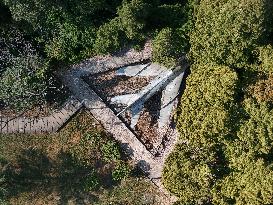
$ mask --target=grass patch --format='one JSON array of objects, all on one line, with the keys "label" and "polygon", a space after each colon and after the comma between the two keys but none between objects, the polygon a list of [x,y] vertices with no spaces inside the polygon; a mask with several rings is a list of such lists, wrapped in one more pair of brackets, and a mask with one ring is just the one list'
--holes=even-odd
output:
[{"label": "grass patch", "polygon": [[[78,115],[67,124],[59,133],[43,135],[25,135],[21,134],[7,135],[0,134],[0,150],[1,156],[0,167],[1,175],[5,176],[5,183],[1,185],[7,190],[6,195],[6,199],[12,204],[103,204],[107,204],[113,197],[113,204],[117,204],[117,197],[123,197],[120,193],[126,190],[127,198],[121,200],[129,200],[129,194],[138,198],[141,184],[145,182],[136,178],[132,178],[133,168],[121,151],[118,143],[104,133],[103,129],[92,117],[87,111],[81,111]],[[139,186],[128,186],[128,191],[124,184],[133,185],[128,181],[135,180],[135,183],[140,183]],[[146,182],[145,188],[154,189],[151,185]],[[125,204],[148,204],[146,203],[133,203],[129,202]],[[149,196],[154,199],[156,194]],[[110,200],[106,195],[111,195]]]}]

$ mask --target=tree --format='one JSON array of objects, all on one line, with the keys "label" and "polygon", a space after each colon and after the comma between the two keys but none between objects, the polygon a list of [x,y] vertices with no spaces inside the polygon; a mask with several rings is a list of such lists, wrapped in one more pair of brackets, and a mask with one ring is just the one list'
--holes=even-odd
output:
[{"label": "tree", "polygon": [[177,127],[180,133],[180,140],[185,144],[178,144],[173,152],[168,158],[165,164],[163,175],[163,182],[166,188],[178,197],[182,204],[208,202],[211,200],[211,190],[216,181],[221,178],[225,171],[225,161],[222,151],[223,142],[226,136],[231,134],[232,114],[233,105],[235,105],[234,99],[236,95],[236,86],[238,79],[237,74],[228,67],[209,64],[207,65],[193,65],[191,74],[187,79],[186,89],[182,97],[181,104],[176,117]]},{"label": "tree", "polygon": [[75,62],[83,58],[89,57],[94,53],[93,48],[96,38],[96,31],[99,26],[103,24],[116,15],[117,6],[121,4],[121,0],[110,1],[108,0],[97,1],[83,0],[77,1],[73,0],[65,1],[48,1],[40,0],[36,1],[32,0],[19,0],[15,2],[11,0],[5,0],[6,5],[8,5],[14,19],[20,23],[20,25],[24,25],[23,29],[38,41],[39,45],[44,48],[48,58],[65,62]]},{"label": "tree", "polygon": [[31,106],[43,103],[45,99],[46,91],[48,84],[49,86],[48,77],[46,74],[47,70],[47,62],[39,56],[36,50],[30,41],[25,40],[24,35],[17,29],[12,27],[10,28],[1,30],[1,36],[3,39],[0,38],[0,42],[2,42],[3,50],[1,50],[2,63],[2,69],[0,81],[0,98],[6,105],[16,109],[21,110]]},{"label": "tree", "polygon": [[254,151],[256,155],[267,154],[271,153],[273,142],[273,112],[272,108],[265,103],[258,104],[253,100],[247,99],[245,103],[245,109],[249,116],[249,119],[245,121],[245,123],[241,126],[239,131],[237,135],[239,139],[244,145],[248,150]]},{"label": "tree", "polygon": [[233,168],[232,172],[214,187],[213,192],[213,204],[222,205],[238,204],[239,205],[261,205],[272,204],[273,198],[273,172],[271,166],[267,166],[262,159],[255,160],[247,155],[241,155],[240,157],[236,157],[237,166]]},{"label": "tree", "polygon": [[114,51],[122,47],[123,45],[121,40],[124,39],[124,36],[119,27],[120,23],[118,18],[114,18],[116,19],[113,19],[109,22],[102,25],[101,25],[97,31],[96,36],[96,40],[94,45],[94,49],[95,53],[102,54],[106,54]]},{"label": "tree", "polygon": [[181,38],[175,30],[170,28],[164,28],[159,32],[153,40],[152,45],[152,58],[153,62],[156,62],[164,65],[169,68],[175,67],[177,65],[179,57],[181,57],[183,53],[185,46],[186,48],[187,43],[186,39]]},{"label": "tree", "polygon": [[271,45],[266,45],[268,46],[261,47],[259,50],[259,59],[261,62],[261,69],[263,72],[272,73],[273,73],[273,49]]},{"label": "tree", "polygon": [[238,79],[237,74],[228,67],[210,64],[208,65],[196,65],[192,66],[192,72],[187,81],[186,89],[181,100],[181,105],[178,109],[177,122],[177,126],[182,139],[191,139],[193,138],[201,140],[205,138],[215,140],[219,140],[224,136],[228,134],[230,130],[231,117],[230,114],[235,105],[234,99],[236,95],[236,86]]},{"label": "tree", "polygon": [[195,62],[206,63],[212,62],[233,67],[243,67],[256,60],[253,52],[261,43],[266,41],[267,33],[269,29],[266,24],[271,17],[268,14],[272,5],[272,0],[251,0],[247,1],[219,0],[214,1],[208,0],[201,0],[196,12],[196,19],[194,31],[192,33],[190,38],[191,46],[191,50],[190,55]]},{"label": "tree", "polygon": [[129,0],[124,0],[122,6],[119,8],[117,13],[120,19],[121,26],[127,37],[132,40],[132,39],[137,40],[141,40],[145,39],[143,32],[144,28],[145,28],[149,10],[150,5],[146,3],[142,0],[135,0],[127,1]]},{"label": "tree", "polygon": [[163,183],[166,188],[173,194],[179,197],[180,203],[185,204],[207,202],[209,201],[211,197],[210,190],[213,184],[217,177],[214,175],[212,167],[216,160],[216,154],[211,147],[210,147],[197,141],[193,142],[192,140],[191,142],[183,144],[176,145],[175,149],[168,157],[165,163],[163,174]]},{"label": "tree", "polygon": [[34,55],[35,56],[22,56],[13,58],[10,66],[6,70],[3,74],[0,80],[0,99],[4,101],[9,107],[19,110],[32,107],[34,105],[41,104],[44,102],[46,93],[46,76],[45,74],[47,66],[39,57]]}]

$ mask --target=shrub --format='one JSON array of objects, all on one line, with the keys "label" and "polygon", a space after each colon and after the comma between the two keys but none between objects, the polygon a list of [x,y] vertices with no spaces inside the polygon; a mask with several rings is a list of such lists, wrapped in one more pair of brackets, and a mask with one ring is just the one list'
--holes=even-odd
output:
[{"label": "shrub", "polygon": [[99,184],[99,179],[95,170],[92,170],[88,175],[88,176],[84,178],[84,190],[86,191],[90,191],[94,190],[98,187],[100,183]]},{"label": "shrub", "polygon": [[149,7],[150,5],[146,3],[142,0],[132,0],[130,1],[124,0],[121,7],[119,8],[117,13],[120,19],[120,23],[122,28],[126,35],[129,39],[142,40],[144,39],[143,31],[146,25],[146,23],[149,11]]},{"label": "shrub", "polygon": [[245,121],[245,123],[241,126],[239,131],[237,135],[239,139],[243,144],[245,148],[254,152],[258,155],[265,154],[269,154],[271,151],[273,143],[273,110],[265,103],[258,104],[249,99],[245,101],[245,107],[246,111],[249,116],[249,119]]},{"label": "shrub", "polygon": [[265,72],[273,73],[273,49],[271,45],[267,45],[269,46],[262,47],[258,50],[260,51],[259,54],[259,59],[261,62],[261,70]]},{"label": "shrub", "polygon": [[49,43],[45,45],[45,50],[48,56],[49,57],[53,59],[62,60],[68,59],[69,61],[73,62],[78,57],[74,53],[75,50],[78,46],[80,39],[80,34],[76,25],[71,24],[67,23],[62,24],[64,25],[59,25],[58,31],[57,33]]},{"label": "shrub", "polygon": [[110,162],[119,160],[121,158],[121,154],[118,146],[115,142],[109,141],[106,142],[106,143],[102,145],[101,149],[103,157],[102,155],[102,157],[105,162]]},{"label": "shrub", "polygon": [[131,169],[129,165],[122,162],[120,162],[116,165],[115,169],[112,172],[112,177],[114,181],[120,181],[125,178],[126,178],[130,175]]},{"label": "shrub", "polygon": [[163,175],[163,182],[165,187],[178,197],[181,204],[187,204],[191,203],[195,204],[208,202],[211,198],[211,190],[215,182],[223,175],[226,170],[222,152],[222,144],[226,136],[231,134],[232,116],[231,112],[236,94],[237,74],[228,67],[210,64],[206,65],[193,65],[191,74],[187,79],[186,89],[182,97],[181,104],[178,111],[177,117],[177,127],[180,133],[180,138],[183,144],[178,144],[174,152],[170,155],[165,163]]},{"label": "shrub", "polygon": [[49,39],[47,39],[45,35],[43,41],[45,41],[45,50],[49,58],[58,60],[63,61],[75,62],[83,58],[88,57],[93,54],[93,47],[95,42],[96,36],[96,28],[92,26],[81,27],[81,25],[74,22],[68,21],[62,22],[65,20],[59,19],[61,15],[66,15],[59,11],[55,11],[53,10],[47,18],[47,23],[46,27],[51,28]]},{"label": "shrub", "polygon": [[194,61],[202,63],[216,62],[216,63],[233,67],[243,67],[255,60],[254,57],[253,52],[260,43],[265,41],[265,31],[267,31],[267,26],[265,25],[269,18],[265,9],[271,9],[266,3],[271,1],[261,0],[239,1],[227,0],[219,0],[215,1],[207,0],[201,0],[200,4],[197,8],[195,27],[190,37],[191,47],[191,56]]},{"label": "shrub", "polygon": [[42,104],[44,101],[46,93],[46,76],[45,74],[47,67],[46,63],[36,55],[30,55],[24,56],[15,57],[11,60],[10,65],[3,74],[0,80],[0,98],[9,106],[18,110],[21,110],[38,104]]},{"label": "shrub", "polygon": [[119,25],[119,19],[115,18],[116,19],[112,19],[111,21],[100,26],[97,32],[94,48],[95,53],[102,54],[106,54],[116,50],[122,47],[121,39],[123,39],[121,31]]},{"label": "shrub", "polygon": [[152,56],[152,60],[161,64],[165,65],[165,66],[170,68],[176,66],[178,62],[178,57],[186,50],[182,48],[185,47],[186,42],[185,39],[179,37],[175,31],[170,28],[164,28],[159,32],[155,38],[152,43],[152,51],[153,49]]},{"label": "shrub", "polygon": [[45,12],[48,5],[48,1],[42,0],[19,0],[15,2],[11,0],[4,0],[4,2],[9,8],[11,12],[14,19],[18,21],[23,20],[24,20],[32,25],[32,26],[37,27],[40,22],[39,21],[40,18],[44,18],[44,10]]},{"label": "shrub", "polygon": [[80,36],[79,47],[81,51],[80,54],[81,52],[80,58],[86,58],[91,56],[94,55],[94,47],[93,49],[95,42],[96,38],[96,34],[97,30],[96,29],[91,27],[92,28],[88,28],[81,31]]},{"label": "shrub", "polygon": [[6,181],[4,177],[2,175],[1,177],[2,173],[0,176],[0,204],[3,203],[4,204],[5,203],[4,198],[6,196],[7,192],[5,185]]},{"label": "shrub", "polygon": [[[110,1],[106,0],[98,1],[83,0],[75,1],[76,0],[62,1],[48,1],[40,0],[36,1],[32,0],[19,0],[15,2],[10,0],[5,0],[6,5],[7,4],[11,11],[13,18],[18,21],[20,25],[24,25],[22,28],[29,33],[31,37],[35,38],[48,55],[48,57],[54,59],[72,63],[88,56],[93,55],[93,46],[95,42],[96,36],[95,30],[101,25],[108,21],[116,15],[116,7],[121,4],[121,0]],[[105,35],[109,38],[96,47],[98,48],[102,45],[109,49],[109,45],[103,45],[108,40],[112,41],[115,37],[111,38],[113,33],[118,30],[114,30],[110,35]],[[103,34],[107,28],[102,31],[99,31],[99,42],[104,34]],[[116,42],[108,42],[108,44],[115,45]],[[107,50],[107,52],[111,52],[111,50]]]},{"label": "shrub", "polygon": [[230,113],[231,109],[233,109],[234,99],[236,95],[236,90],[238,78],[236,73],[227,67],[211,65],[192,66],[193,71],[187,80],[186,90],[185,91],[181,101],[181,105],[178,109],[177,122],[177,126],[182,139],[189,139],[194,138],[202,141],[203,139],[219,140],[229,133]]},{"label": "shrub", "polygon": [[181,144],[177,145],[174,151],[170,154],[165,163],[163,174],[163,183],[166,188],[173,194],[179,197],[179,201],[183,204],[187,204],[192,203],[196,204],[199,202],[207,202],[210,198],[210,190],[215,179],[215,175],[213,174],[212,165],[215,161],[215,154],[212,149],[201,143],[195,143],[191,142],[187,144]]},{"label": "shrub", "polygon": [[231,173],[218,184],[213,190],[213,204],[227,204],[247,204],[252,205],[257,204],[269,204],[272,202],[273,188],[273,173],[270,167],[266,166],[262,159],[258,159],[257,161],[244,158],[242,161],[243,165],[243,169],[239,170],[235,168],[233,172]]}]

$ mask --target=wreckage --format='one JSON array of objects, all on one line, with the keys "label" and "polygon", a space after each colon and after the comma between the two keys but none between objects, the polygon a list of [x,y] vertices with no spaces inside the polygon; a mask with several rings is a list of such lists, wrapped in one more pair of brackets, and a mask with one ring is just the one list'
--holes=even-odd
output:
[{"label": "wreckage", "polygon": [[151,63],[147,64],[143,64],[131,66],[123,67],[116,71],[116,75],[120,76],[124,76],[135,77],[135,76],[142,77],[155,77],[150,83],[137,93],[133,94],[129,94],[116,96],[110,99],[112,104],[120,104],[125,105],[125,108],[123,109],[117,114],[118,116],[123,113],[127,110],[130,110],[132,117],[130,126],[134,129],[137,123],[144,106],[144,103],[148,100],[159,91],[162,91],[161,105],[160,110],[160,115],[158,120],[158,124],[159,128],[161,128],[168,124],[170,117],[171,119],[172,110],[174,105],[174,101],[179,93],[179,89],[181,85],[185,71],[186,67],[178,66],[172,69],[168,69],[165,67],[155,63]]}]

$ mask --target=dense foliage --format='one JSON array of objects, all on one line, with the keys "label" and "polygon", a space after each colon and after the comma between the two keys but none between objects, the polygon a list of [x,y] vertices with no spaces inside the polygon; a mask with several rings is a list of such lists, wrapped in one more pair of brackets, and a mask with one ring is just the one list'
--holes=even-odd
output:
[{"label": "dense foliage", "polygon": [[[0,92],[0,98],[6,104],[18,109],[24,108],[28,105],[39,105],[47,99],[47,93],[39,87],[47,88],[51,86],[47,83],[53,74],[52,70],[61,65],[74,63],[91,56],[101,54],[106,54],[117,51],[125,46],[130,45],[140,48],[147,39],[154,39],[155,54],[153,60],[170,66],[176,62],[175,57],[189,49],[188,42],[189,41],[188,34],[191,28],[191,14],[189,11],[193,8],[185,1],[141,0],[97,0],[93,1],[87,0],[52,1],[38,0],[2,0],[0,3],[1,17],[2,21],[0,26],[1,32],[1,52],[2,50],[12,53],[16,59],[13,63],[9,64],[10,69],[2,78],[3,86],[7,88]],[[15,76],[17,75],[19,71],[14,72],[19,66],[23,78],[28,72],[27,70],[36,70],[28,77],[31,79],[20,80],[16,84],[12,85],[16,80]],[[27,43],[37,52],[33,53],[14,53],[14,49],[20,50],[22,45]],[[29,57],[34,61],[30,55],[34,55],[37,61],[34,67],[26,62]],[[11,26],[20,32],[20,38],[15,37],[12,30],[7,28]],[[1,53],[1,64],[6,64],[10,59],[2,59],[3,54]],[[49,70],[49,75],[42,75],[42,70]],[[173,29],[172,36],[166,33],[169,29]],[[13,46],[5,45],[7,38]],[[176,40],[177,44],[172,46],[171,41]],[[33,97],[22,93],[25,93],[34,93]],[[21,87],[21,91],[16,94],[18,86]],[[19,97],[19,103],[13,102]],[[29,85],[33,78],[34,85]],[[5,70],[1,65],[1,71]],[[35,98],[39,95],[39,99]]]},{"label": "dense foliage", "polygon": [[168,158],[165,165],[163,176],[163,182],[166,188],[172,193],[179,197],[177,204],[221,204],[225,205],[240,204],[273,204],[272,196],[273,190],[272,183],[273,179],[272,164],[273,129],[272,122],[273,111],[272,90],[272,70],[273,66],[272,39],[273,19],[271,9],[273,2],[269,0],[236,1],[222,0],[213,1],[207,0],[200,0],[196,6],[194,12],[194,28],[190,35],[190,49],[189,56],[192,64],[191,73],[187,79],[186,88],[183,94],[176,118],[178,129],[180,133],[180,140],[172,154]]},{"label": "dense foliage", "polygon": [[[202,0],[196,12],[196,16],[195,29],[191,36],[191,55],[195,62],[199,62],[203,63],[210,62],[226,65],[233,67],[242,67],[254,61],[256,57],[254,52],[258,45],[266,42],[266,38],[269,33],[271,18],[272,18],[269,14],[271,9],[272,3],[271,1],[263,0],[237,1],[231,1],[219,0],[215,1],[207,0]],[[266,7],[267,11],[264,10]]]},{"label": "dense foliage", "polygon": [[[273,175],[272,171],[273,159],[273,76],[273,0],[200,0],[196,1],[162,0],[70,0],[66,1],[26,0],[0,0],[0,102],[12,108],[20,109],[41,104],[48,98],[53,71],[57,66],[71,64],[90,56],[118,51],[128,45],[140,48],[147,39],[152,41],[152,60],[171,68],[178,63],[181,56],[187,54],[191,64],[191,69],[176,117],[177,127],[180,133],[180,140],[172,154],[168,157],[163,174],[163,183],[168,190],[179,198],[178,204],[221,204],[225,205],[242,204],[273,204]],[[70,165],[65,164],[65,160],[61,162],[72,174],[66,173],[58,177],[74,177],[75,171],[88,169],[79,180],[83,190],[90,191],[100,188],[100,177],[94,168],[94,158],[90,159],[89,156],[99,157],[101,164],[109,164],[111,172],[108,176],[116,183],[122,182],[119,187],[103,193],[101,204],[143,202],[143,198],[129,197],[131,193],[125,186],[145,186],[134,181],[123,182],[123,178],[131,174],[131,168],[121,160],[120,150],[114,142],[104,141],[95,133],[88,132],[80,139],[78,144],[69,148]],[[39,160],[45,155],[37,152]],[[94,154],[94,147],[98,148],[98,155]],[[125,198],[120,200],[121,195]]]},{"label": "dense foliage", "polygon": [[207,202],[210,197],[210,190],[213,184],[221,174],[224,165],[220,163],[218,155],[221,151],[220,145],[225,136],[229,133],[232,128],[232,117],[230,113],[235,105],[234,101],[236,84],[238,80],[237,74],[227,67],[211,65],[202,66],[196,67],[187,80],[187,87],[181,101],[182,103],[179,109],[179,113],[177,121],[177,125],[180,132],[180,137],[183,143],[177,145],[176,149],[168,158],[165,169],[163,174],[165,186],[180,197],[181,202],[186,203],[197,201]]}]

